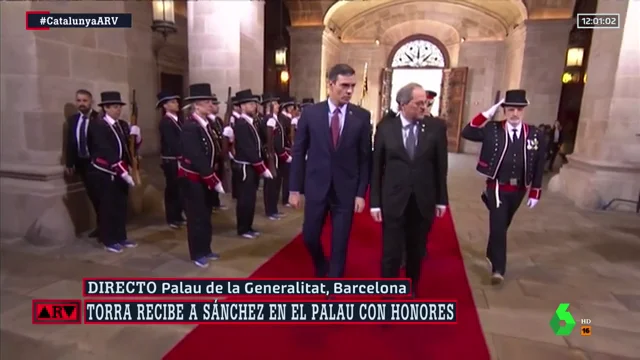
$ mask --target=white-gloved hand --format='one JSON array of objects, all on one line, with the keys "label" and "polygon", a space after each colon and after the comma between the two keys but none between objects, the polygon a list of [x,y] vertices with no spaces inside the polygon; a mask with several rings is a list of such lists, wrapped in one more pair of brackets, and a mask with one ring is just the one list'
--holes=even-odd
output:
[{"label": "white-gloved hand", "polygon": [[292,156],[289,155],[286,160],[286,163],[291,163],[292,161]]},{"label": "white-gloved hand", "polygon": [[269,179],[273,179],[273,175],[270,171],[269,169],[266,169],[264,173],[261,175],[265,178]]},{"label": "white-gloved hand", "polygon": [[136,143],[139,143],[141,140],[141,132],[140,128],[136,125],[132,125],[130,128],[130,135],[135,136],[136,140]]},{"label": "white-gloved hand", "polygon": [[499,102],[495,104],[490,108],[481,113],[487,119],[489,119],[493,117],[500,106],[504,103],[505,99],[504,98],[499,101]]},{"label": "white-gloved hand", "polygon": [[123,180],[131,187],[134,187],[135,185],[135,183],[132,177],[128,173],[124,173],[120,175]]},{"label": "white-gloved hand", "polygon": [[224,188],[223,187],[221,183],[218,183],[214,188],[215,191],[221,194],[225,194]]},{"label": "white-gloved hand", "polygon": [[538,199],[530,198],[529,198],[527,202],[527,206],[530,208],[534,208],[538,202],[539,201]]}]

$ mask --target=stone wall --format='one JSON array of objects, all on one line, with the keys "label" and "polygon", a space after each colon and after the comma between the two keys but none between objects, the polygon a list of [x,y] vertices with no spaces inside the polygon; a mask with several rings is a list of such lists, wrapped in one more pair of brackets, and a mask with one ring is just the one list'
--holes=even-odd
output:
[{"label": "stone wall", "polygon": [[334,34],[327,29],[323,31],[322,39],[323,43],[322,48],[321,73],[320,86],[321,87],[319,95],[321,97],[314,99],[317,101],[321,101],[326,98],[327,90],[327,82],[326,80],[329,69],[333,66],[341,62],[342,43]]},{"label": "stone wall", "polygon": [[[494,104],[496,92],[500,90],[503,76],[505,44],[503,41],[466,41],[460,45],[459,61],[458,67],[469,67],[467,79],[465,103],[465,108],[463,114],[463,124],[468,123],[476,114],[485,110]],[[462,151],[468,153],[475,153],[479,152],[481,144],[464,140],[462,140]]]},{"label": "stone wall", "polygon": [[324,94],[322,88],[322,84],[324,76],[322,68],[323,40],[324,26],[314,26],[310,27],[289,27],[290,41],[291,50],[290,51],[290,86],[289,93],[299,98],[309,98],[320,99]]},{"label": "stone wall", "polygon": [[[640,24],[637,20],[640,16],[640,1],[623,2],[612,0],[600,0],[597,13],[621,13],[621,30],[594,29],[588,66],[588,80],[585,86],[574,154],[569,156],[569,161],[552,180],[549,185],[550,189],[563,192],[579,206],[598,210],[615,198],[637,201],[640,190],[640,121],[638,115],[640,111],[640,92],[636,91],[640,79]],[[635,211],[635,204],[616,202],[612,208]]]},{"label": "stone wall", "polygon": [[[95,104],[99,102],[100,92],[110,90],[120,91],[125,101],[129,102],[131,89],[136,89],[139,112],[139,123],[146,141],[141,149],[142,155],[158,153],[158,140],[155,107],[157,84],[156,62],[153,53],[153,36],[151,30],[151,2],[72,2],[24,1],[1,3],[1,68],[0,75],[2,102],[0,182],[2,199],[0,211],[13,217],[3,216],[0,223],[0,232],[4,235],[22,236],[40,219],[54,213],[58,218],[58,228],[43,228],[45,233],[70,234],[88,229],[91,225],[91,211],[82,186],[76,179],[64,179],[62,173],[65,116],[75,112],[73,105],[75,91],[81,87],[93,92]],[[52,29],[48,31],[26,31],[24,25],[25,11],[45,10],[56,13],[100,13],[131,12],[134,20],[133,29]],[[123,118],[128,119],[129,108],[125,108]]]},{"label": "stone wall", "polygon": [[557,118],[558,109],[562,87],[561,77],[563,73],[570,31],[575,21],[570,20],[526,20],[526,38],[524,50],[520,84],[522,88],[527,90],[527,95],[530,105],[526,111],[526,121],[533,124],[552,124]]},{"label": "stone wall", "polygon": [[[264,47],[264,6],[264,2],[240,1],[231,2],[223,1],[189,1],[187,5],[188,19],[189,83],[196,83],[203,82],[211,84],[213,92],[220,97],[226,97],[228,86],[232,87],[233,93],[248,88],[252,89],[255,93],[262,93],[263,89]],[[221,103],[221,112],[225,111],[225,105]]]}]

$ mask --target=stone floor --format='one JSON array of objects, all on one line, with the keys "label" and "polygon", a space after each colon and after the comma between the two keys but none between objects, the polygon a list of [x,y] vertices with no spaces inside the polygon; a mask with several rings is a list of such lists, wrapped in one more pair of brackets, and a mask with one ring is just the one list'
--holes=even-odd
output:
[{"label": "stone floor", "polygon": [[[454,154],[450,158],[450,195],[452,208],[468,274],[488,344],[496,360],[563,360],[568,359],[609,360],[640,359],[640,217],[632,213],[579,211],[560,195],[546,194],[534,210],[522,207],[509,234],[509,271],[502,287],[488,286],[484,253],[487,231],[487,214],[478,198],[483,181],[473,173],[474,157]],[[30,246],[20,239],[2,239],[0,255],[0,323],[1,337],[0,358],[9,360],[38,359],[78,360],[82,359],[157,360],[190,330],[190,326],[31,326],[31,298],[77,298],[81,293],[81,278],[86,277],[245,277],[287,243],[300,229],[301,216],[299,212],[287,211],[289,216],[278,222],[271,222],[257,215],[257,226],[264,234],[258,241],[241,240],[234,236],[232,210],[213,215],[217,231],[214,249],[222,253],[223,259],[207,269],[197,269],[186,260],[185,232],[168,230],[159,218],[141,219],[130,226],[130,237],[139,241],[142,246],[119,255],[107,254],[91,240],[81,239],[64,248],[41,248]],[[569,302],[571,311],[578,322],[584,317],[592,320],[593,336],[583,338],[576,329],[570,337],[555,337],[548,324],[559,302]]]}]

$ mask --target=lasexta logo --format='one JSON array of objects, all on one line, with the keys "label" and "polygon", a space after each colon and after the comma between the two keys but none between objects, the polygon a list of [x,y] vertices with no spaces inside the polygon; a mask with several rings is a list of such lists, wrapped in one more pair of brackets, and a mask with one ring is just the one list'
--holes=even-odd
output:
[{"label": "lasexta logo", "polygon": [[[550,322],[550,326],[551,328],[557,336],[566,336],[570,335],[576,324],[576,323],[572,315],[568,310],[570,303],[561,303],[556,310]],[[560,322],[564,321],[564,325]]]}]

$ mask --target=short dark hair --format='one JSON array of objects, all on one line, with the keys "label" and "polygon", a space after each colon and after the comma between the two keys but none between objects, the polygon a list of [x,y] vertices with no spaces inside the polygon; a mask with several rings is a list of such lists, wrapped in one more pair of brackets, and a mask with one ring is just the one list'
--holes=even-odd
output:
[{"label": "short dark hair", "polygon": [[91,98],[93,97],[91,92],[85,89],[80,89],[76,91],[76,96],[79,95],[85,95]]},{"label": "short dark hair", "polygon": [[355,71],[350,65],[346,64],[336,64],[328,71],[327,76],[328,80],[332,82],[338,81],[337,80],[338,76],[351,76],[355,74]]}]

